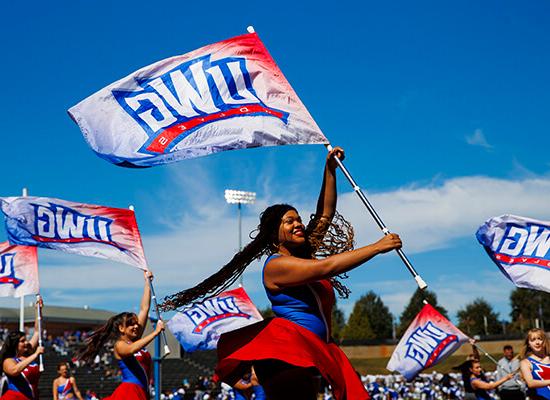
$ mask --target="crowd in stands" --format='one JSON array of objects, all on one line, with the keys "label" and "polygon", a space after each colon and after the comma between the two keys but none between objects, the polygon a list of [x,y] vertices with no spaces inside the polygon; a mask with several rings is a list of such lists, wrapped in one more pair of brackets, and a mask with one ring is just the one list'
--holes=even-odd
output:
[{"label": "crowd in stands", "polygon": [[[421,374],[411,382],[406,382],[401,375],[368,375],[360,377],[373,400],[463,400],[465,396],[463,378],[460,373],[452,373],[444,374],[435,372],[430,374]],[[160,397],[164,400],[231,400],[235,398],[234,390],[227,384],[215,382],[211,377],[201,376],[194,380],[184,379],[179,387],[163,390]],[[87,332],[76,331],[72,332],[67,331],[61,336],[53,337],[46,333],[45,346],[51,348],[61,356],[74,357],[75,350],[81,346],[88,335]],[[100,355],[96,356],[92,363],[87,365],[73,357],[69,364],[71,369],[80,368],[96,371],[102,371],[105,378],[120,381],[120,373],[113,359],[111,348],[107,348]],[[99,396],[92,390],[87,390],[83,393],[85,400],[98,400]],[[319,400],[333,400],[329,387],[319,394]],[[0,347],[5,339],[8,332],[6,328],[0,327]],[[484,374],[489,382],[498,378],[496,372],[488,372]],[[492,398],[499,399],[498,391],[489,392]]]}]

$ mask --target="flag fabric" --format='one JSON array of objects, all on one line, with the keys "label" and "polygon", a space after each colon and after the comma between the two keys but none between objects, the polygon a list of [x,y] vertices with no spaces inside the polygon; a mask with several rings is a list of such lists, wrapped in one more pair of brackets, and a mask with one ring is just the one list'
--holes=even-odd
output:
[{"label": "flag fabric", "polygon": [[179,312],[167,322],[167,326],[187,352],[215,349],[220,335],[259,321],[263,320],[261,315],[242,287],[224,292],[217,296],[209,298]]},{"label": "flag fabric", "polygon": [[487,220],[476,232],[477,239],[484,247],[488,254],[506,277],[519,287],[539,290],[550,292],[550,222],[511,215],[504,215]]},{"label": "flag fabric", "polygon": [[39,284],[37,256],[37,247],[27,246],[12,245],[8,242],[4,242],[0,244],[0,297],[20,297],[39,293]]},{"label": "flag fabric", "polygon": [[144,270],[148,269],[134,212],[128,209],[111,208],[102,206],[77,203],[52,198],[36,197],[6,197],[0,199],[2,210],[6,217],[6,227],[10,243],[22,245],[43,247],[86,256],[90,256],[113,260],[139,267]]},{"label": "flag fabric", "polygon": [[413,321],[397,345],[387,365],[387,369],[391,371],[398,371],[409,381],[413,379],[417,374],[443,360],[459,348],[462,344],[468,340],[468,337],[464,334],[434,308],[430,305],[426,304]]},{"label": "flag fabric", "polygon": [[327,140],[270,55],[255,32],[206,46],[186,54],[162,60],[141,69],[109,85],[69,109],[69,114],[79,126],[86,140],[97,155],[117,165],[129,167],[147,167],[234,149],[291,144],[327,144]]}]

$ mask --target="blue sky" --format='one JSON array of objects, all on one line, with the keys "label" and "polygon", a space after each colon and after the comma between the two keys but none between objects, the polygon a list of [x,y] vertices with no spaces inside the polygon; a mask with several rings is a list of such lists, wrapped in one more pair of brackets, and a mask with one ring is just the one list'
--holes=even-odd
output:
[{"label": "blue sky", "polygon": [[[292,85],[331,142],[347,149],[346,164],[361,186],[365,188],[389,228],[402,234],[407,255],[452,315],[467,302],[482,295],[507,319],[511,285],[493,266],[473,236],[478,226],[487,218],[509,212],[550,221],[550,161],[548,157],[550,116],[550,51],[548,18],[550,3],[540,0],[521,4],[513,1],[415,2],[353,2],[321,3],[312,1],[267,3],[99,1],[6,3],[0,25],[3,42],[0,70],[3,80],[0,102],[2,150],[2,196],[17,195],[27,186],[30,194],[119,207],[135,204],[149,262],[156,273],[159,298],[202,280],[231,258],[237,246],[236,208],[225,204],[222,193],[226,187],[258,192],[258,204],[244,209],[243,232],[253,230],[264,207],[279,200],[295,204],[306,217],[314,208],[326,150],[321,146],[301,146],[235,151],[144,170],[131,170],[116,167],[94,156],[65,110],[110,83],[147,64],[243,33],[252,24]],[[142,275],[131,267],[40,250],[42,290],[47,303],[123,310],[137,307]],[[395,314],[399,314],[416,286],[396,256],[390,253],[350,273],[351,300],[339,302],[348,313],[357,297],[371,289],[380,294]],[[356,225],[359,245],[377,240],[378,231],[340,174],[341,212]],[[267,300],[260,285],[259,264],[253,264],[245,276],[245,287],[259,307],[266,307]],[[0,306],[14,306],[14,300],[1,298]]]}]

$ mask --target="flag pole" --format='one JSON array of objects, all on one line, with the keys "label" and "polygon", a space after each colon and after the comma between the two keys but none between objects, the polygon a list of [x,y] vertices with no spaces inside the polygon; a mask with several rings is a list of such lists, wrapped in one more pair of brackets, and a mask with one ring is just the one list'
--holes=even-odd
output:
[{"label": "flag pole", "polygon": [[479,345],[478,346],[477,342],[472,344],[484,355],[488,358],[499,368],[501,367],[498,363],[498,361],[494,358]]},{"label": "flag pole", "polygon": [[[23,294],[20,298],[20,309],[19,330],[24,333],[24,296]],[[28,195],[28,190],[25,186],[25,188],[22,188],[22,197],[27,197]]]},{"label": "flag pole", "polygon": [[[152,299],[156,314],[157,318],[157,320],[161,320],[160,312],[152,280],[153,279],[148,280],[151,293],[151,299]],[[166,334],[163,330],[161,334],[164,342],[164,357],[170,354],[171,353],[166,336]],[[133,205],[130,205],[129,208],[130,210],[135,212],[135,209]]]},{"label": "flag pole", "polygon": [[[38,340],[38,346],[42,347],[43,345],[42,334],[42,302],[41,295],[37,293],[36,297],[37,313],[36,319],[37,318]],[[44,371],[43,354],[39,354],[39,371],[42,372]]]},{"label": "flag pole", "polygon": [[[379,216],[376,211],[355,181],[347,169],[338,157],[333,157],[345,176],[349,181],[355,192],[367,209],[385,236],[391,233]],[[423,290],[427,288],[427,284],[416,271],[402,250],[403,249],[397,249],[395,250],[415,280],[419,288]],[[334,148],[330,144],[326,144],[326,147],[329,152]]]}]

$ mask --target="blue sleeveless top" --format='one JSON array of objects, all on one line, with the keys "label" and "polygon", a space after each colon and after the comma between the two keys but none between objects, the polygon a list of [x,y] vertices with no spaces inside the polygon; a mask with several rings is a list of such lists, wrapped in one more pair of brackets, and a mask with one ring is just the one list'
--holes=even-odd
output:
[{"label": "blue sleeveless top", "polygon": [[[532,378],[535,380],[543,380],[550,379],[550,364],[542,363],[529,356],[528,359],[531,364],[532,368]],[[550,387],[546,386],[541,388],[530,389],[530,392],[534,392],[535,396],[529,396],[532,397],[537,397],[546,399],[550,399]]]},{"label": "blue sleeveless top", "polygon": [[[284,318],[293,322],[307,329],[316,334],[323,340],[327,342],[330,340],[331,313],[335,298],[332,286],[328,280],[323,280],[303,285],[288,287],[274,293],[264,286],[267,296],[271,303],[274,314],[278,317]],[[271,255],[265,262],[263,271],[265,272],[265,267],[272,259],[282,255]]]},{"label": "blue sleeveless top", "polygon": [[148,392],[149,386],[150,375],[151,369],[151,357],[146,349],[143,349],[130,356],[117,361],[122,374],[122,382],[138,384]]},{"label": "blue sleeveless top", "polygon": [[58,399],[61,400],[71,399],[74,398],[74,389],[70,380],[70,378],[67,378],[67,379],[63,385],[58,385],[57,389],[58,395]]}]

